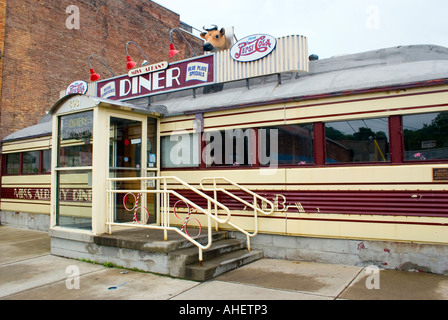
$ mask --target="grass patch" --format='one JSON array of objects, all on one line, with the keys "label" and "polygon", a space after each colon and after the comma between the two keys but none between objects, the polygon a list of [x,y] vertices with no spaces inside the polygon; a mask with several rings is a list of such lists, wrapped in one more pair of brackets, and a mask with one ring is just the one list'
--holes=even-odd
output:
[{"label": "grass patch", "polygon": [[129,268],[115,264],[115,263],[107,261],[103,263],[99,263],[95,261],[88,259],[80,259],[81,262],[104,266],[106,268],[113,269],[117,269],[130,271],[142,273],[153,274],[153,273],[141,270],[137,268]]}]

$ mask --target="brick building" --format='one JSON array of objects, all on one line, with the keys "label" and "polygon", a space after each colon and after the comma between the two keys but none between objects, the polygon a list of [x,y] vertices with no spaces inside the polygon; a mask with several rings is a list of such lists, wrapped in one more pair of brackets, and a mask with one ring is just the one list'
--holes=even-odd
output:
[{"label": "brick building", "polygon": [[[1,55],[0,74],[2,75],[0,85],[1,102],[0,109],[0,139],[17,130],[36,124],[59,98],[59,92],[76,80],[89,80],[89,71],[88,57],[93,54],[100,56],[117,76],[126,73],[126,43],[131,40],[139,45],[152,63],[163,61],[172,62],[193,56],[186,43],[177,33],[173,34],[176,47],[181,53],[170,60],[168,55],[171,29],[184,27],[178,14],[149,0],[62,0],[58,1],[46,0],[0,0],[0,45]],[[91,61],[96,72],[102,75],[102,79],[112,76],[109,70],[95,57]],[[184,34],[197,53],[202,54],[202,46],[203,40],[190,34]],[[130,44],[129,53],[137,63],[145,59],[136,46]],[[71,5],[79,9],[79,29],[75,24],[76,12],[66,10]]]}]

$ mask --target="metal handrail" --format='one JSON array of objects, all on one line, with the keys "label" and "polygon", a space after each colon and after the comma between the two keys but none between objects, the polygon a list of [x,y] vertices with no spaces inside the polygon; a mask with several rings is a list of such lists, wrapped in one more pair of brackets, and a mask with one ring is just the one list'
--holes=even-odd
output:
[{"label": "metal handrail", "polygon": [[[224,177],[206,177],[201,180],[200,186],[203,191],[220,191],[228,195],[247,206],[252,208],[256,210],[260,213],[266,215],[270,215],[274,212],[275,208],[273,203],[265,198],[250,190]],[[223,188],[217,188],[216,180],[223,180],[228,183],[251,195],[256,199],[260,200],[268,204],[271,208],[270,212],[266,212],[259,207],[254,204],[250,203],[242,199]],[[213,179],[213,189],[207,189],[204,185],[204,181]]]},{"label": "metal handrail", "polygon": [[[112,233],[112,226],[153,229],[164,231],[164,236],[165,242],[168,238],[168,231],[172,231],[176,232],[199,248],[199,261],[202,262],[203,258],[203,250],[208,250],[212,244],[211,218],[217,223],[225,224],[230,221],[231,215],[230,210],[224,205],[183,181],[176,177],[148,177],[146,178],[108,178],[109,188],[107,191],[108,199],[108,211],[106,223],[110,234]],[[112,194],[126,194],[128,193],[151,194],[162,194],[161,205],[161,226],[149,225],[143,225],[127,223],[117,223],[113,222],[113,199]],[[173,195],[186,203],[198,211],[206,215],[208,219],[208,245],[203,245],[190,237],[177,228],[170,226],[169,215],[169,195]],[[112,182],[125,182],[127,181],[161,181],[163,184],[163,190],[114,190]],[[207,200],[208,204],[207,210],[204,209],[175,191],[168,189],[168,180],[174,180]],[[226,219],[219,219],[217,212],[218,207],[226,212]],[[213,203],[215,207],[215,216],[211,213]]]},{"label": "metal handrail", "polygon": [[[210,178],[203,178],[200,184],[203,191],[214,191],[214,198],[211,197],[185,182],[177,177],[172,176],[170,177],[123,178],[111,178],[107,179],[109,186],[107,191],[108,201],[108,210],[106,223],[110,234],[112,233],[112,226],[153,229],[164,231],[164,239],[168,241],[168,231],[174,231],[198,247],[199,251],[199,260],[201,264],[203,260],[203,250],[209,249],[212,244],[212,219],[215,221],[216,231],[219,224],[227,224],[246,235],[247,237],[247,247],[250,251],[250,238],[258,235],[258,213],[269,215],[273,213],[275,208],[272,202],[248,189],[243,187],[224,177]],[[159,194],[162,196],[160,200],[161,204],[161,225],[146,225],[130,223],[115,223],[113,216],[113,194],[129,194],[127,193],[142,194]],[[169,196],[172,195],[181,200],[199,212],[207,216],[208,220],[208,241],[207,245],[203,245],[177,228],[170,226],[170,211]],[[230,222],[231,217],[231,213],[228,207],[219,202],[217,198],[217,192],[222,192],[226,194],[254,210],[254,215],[255,225],[253,234]],[[151,181],[161,181],[160,189],[152,190],[115,190],[113,187],[113,182],[128,182],[131,181],[138,181],[142,182]],[[168,188],[168,180],[173,180],[207,200],[207,210],[201,207],[177,192]],[[217,180],[222,180],[253,196],[253,203],[250,203],[245,200],[222,188],[217,187]],[[271,207],[270,211],[265,211],[257,205],[257,200],[260,200]],[[207,189],[202,183],[207,180],[213,180],[213,189]],[[218,213],[218,207],[225,212],[225,219],[220,219]],[[212,214],[212,203],[214,206],[214,214]]]},{"label": "metal handrail", "polygon": [[[224,177],[208,177],[202,179],[200,183],[201,189],[204,191],[214,191],[214,197],[217,203],[217,192],[219,191],[224,193],[254,210],[254,231],[255,232],[251,233],[245,230],[231,222],[226,223],[241,232],[247,236],[247,246],[250,251],[250,238],[256,236],[258,233],[258,213],[266,215],[270,215],[274,212],[275,208],[273,203],[265,198],[246,188]],[[225,189],[217,187],[217,180],[222,180],[238,188],[248,194],[252,195],[254,200],[252,204],[228,191]],[[261,200],[263,205],[264,202],[272,208],[267,212],[263,210],[257,204],[257,200]],[[207,189],[204,185],[204,181],[208,180],[212,180],[213,184],[213,189]]]}]

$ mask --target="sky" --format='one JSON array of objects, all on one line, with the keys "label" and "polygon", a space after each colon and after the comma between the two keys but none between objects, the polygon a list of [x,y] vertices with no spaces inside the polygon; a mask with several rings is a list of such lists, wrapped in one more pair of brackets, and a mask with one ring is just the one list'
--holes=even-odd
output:
[{"label": "sky", "polygon": [[221,28],[233,26],[238,40],[250,35],[261,33],[279,37],[296,34],[306,36],[308,40],[309,54],[317,54],[321,59],[339,55],[349,54],[403,45],[430,44],[448,47],[448,0],[259,0],[222,0],[216,1],[194,0],[155,0],[155,2],[179,14],[181,21],[201,30],[203,26],[217,25]]}]

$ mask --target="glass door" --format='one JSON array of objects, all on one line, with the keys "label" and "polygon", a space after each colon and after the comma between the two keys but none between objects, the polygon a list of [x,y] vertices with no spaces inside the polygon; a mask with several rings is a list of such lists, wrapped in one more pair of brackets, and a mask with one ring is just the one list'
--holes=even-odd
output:
[{"label": "glass door", "polygon": [[[143,156],[146,152],[143,148],[143,125],[142,121],[111,117],[110,122],[109,166],[109,176],[112,178],[137,178],[145,176],[146,166],[143,166],[145,160]],[[130,192],[128,193],[119,193],[115,195],[114,200],[115,207],[114,218],[116,223],[127,223],[132,222],[144,224],[151,224],[156,222],[156,206],[155,195],[149,194],[141,194],[138,192]],[[128,182],[116,182],[115,190],[142,190],[146,188],[145,184],[139,181],[132,181]]]},{"label": "glass door", "polygon": [[92,169],[93,143],[93,126],[94,118],[93,111],[84,112],[71,114],[58,117],[57,161],[55,170],[57,194],[56,201],[56,226],[92,231]]}]

